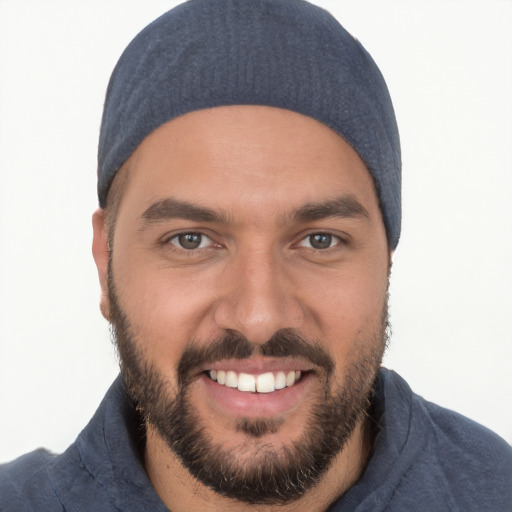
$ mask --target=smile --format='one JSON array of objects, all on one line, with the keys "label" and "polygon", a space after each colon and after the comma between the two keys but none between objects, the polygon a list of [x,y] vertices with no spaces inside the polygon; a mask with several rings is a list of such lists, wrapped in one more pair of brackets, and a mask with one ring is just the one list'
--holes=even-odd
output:
[{"label": "smile", "polygon": [[219,384],[231,388],[235,388],[243,392],[256,393],[270,393],[287,387],[291,387],[301,379],[302,372],[298,370],[267,372],[256,375],[241,372],[218,370],[210,370],[207,374],[211,380],[215,381]]}]

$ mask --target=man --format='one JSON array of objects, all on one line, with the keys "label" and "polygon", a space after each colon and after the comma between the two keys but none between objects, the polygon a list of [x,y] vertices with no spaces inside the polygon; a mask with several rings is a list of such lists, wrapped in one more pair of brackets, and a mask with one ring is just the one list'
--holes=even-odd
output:
[{"label": "man", "polygon": [[3,468],[0,505],[8,510],[328,510],[509,510],[512,454],[505,442],[469,421],[421,400],[398,375],[379,369],[386,342],[388,277],[400,230],[400,149],[392,105],[381,74],[365,50],[325,12],[300,1],[195,0],[162,16],[135,39],[120,60],[109,85],[100,137],[98,187],[101,208],[94,214],[94,254],[102,288],[101,312],[113,325],[121,360],[121,373],[93,420],[67,452],[58,458],[39,451]]}]

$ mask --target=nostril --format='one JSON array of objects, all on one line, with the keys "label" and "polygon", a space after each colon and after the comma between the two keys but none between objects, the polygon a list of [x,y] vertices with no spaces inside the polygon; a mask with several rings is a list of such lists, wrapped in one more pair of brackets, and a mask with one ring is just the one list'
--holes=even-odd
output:
[{"label": "nostril", "polygon": [[287,282],[283,282],[283,276],[275,276],[276,272],[269,271],[266,276],[261,276],[261,271],[246,277],[250,270],[246,268],[242,275],[233,269],[233,275],[226,277],[226,281],[219,288],[219,294],[213,309],[214,320],[217,327],[224,331],[231,331],[236,332],[248,339],[251,343],[259,345],[264,344],[277,331],[288,328],[299,329],[303,326],[303,321],[305,317],[303,308],[298,298],[294,296],[294,288]]}]

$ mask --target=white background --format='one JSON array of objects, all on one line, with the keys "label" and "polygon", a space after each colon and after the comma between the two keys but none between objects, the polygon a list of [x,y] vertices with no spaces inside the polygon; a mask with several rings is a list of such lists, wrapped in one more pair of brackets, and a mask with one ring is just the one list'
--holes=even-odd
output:
[{"label": "white background", "polygon": [[[395,104],[403,145],[404,214],[402,239],[396,254],[391,289],[391,318],[395,335],[385,363],[403,375],[417,393],[479,421],[512,442],[512,264],[512,2],[506,0],[478,1],[354,1],[317,1],[330,10],[371,52],[386,77]],[[96,146],[103,99],[108,77],[123,48],[142,27],[177,2],[167,1],[54,1],[0,0],[0,462],[42,445],[61,452],[87,423],[118,370],[107,327],[98,310],[99,289],[91,253],[91,214],[96,206]]]}]

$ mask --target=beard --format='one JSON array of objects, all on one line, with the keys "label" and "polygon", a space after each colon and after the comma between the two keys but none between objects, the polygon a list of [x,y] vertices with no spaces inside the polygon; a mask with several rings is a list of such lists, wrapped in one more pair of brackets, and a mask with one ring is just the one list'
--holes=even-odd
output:
[{"label": "beard", "polygon": [[[343,369],[344,383],[336,382],[334,361],[320,343],[306,339],[293,329],[280,329],[265,345],[254,345],[242,336],[231,333],[207,343],[197,343],[192,340],[182,354],[177,367],[177,386],[173,389],[165,376],[139,351],[133,329],[119,302],[110,271],[109,294],[112,332],[119,356],[121,373],[127,394],[142,414],[146,424],[154,426],[158,433],[192,476],[222,496],[248,504],[282,505],[299,499],[320,480],[335,458],[343,449],[354,430],[369,408],[374,384],[387,343],[388,331],[387,300],[384,305],[380,325],[370,339],[357,340],[355,359]],[[247,359],[257,355],[275,358],[284,357],[300,357],[313,363],[323,384],[323,393],[319,394],[305,422],[306,427],[299,439],[277,448],[265,441],[265,436],[276,433],[284,421],[278,418],[259,419],[239,418],[235,429],[245,435],[245,440],[235,449],[227,448],[213,439],[206,424],[196,412],[189,392],[200,365],[224,359]],[[237,460],[236,453],[244,454],[243,461]]]}]

